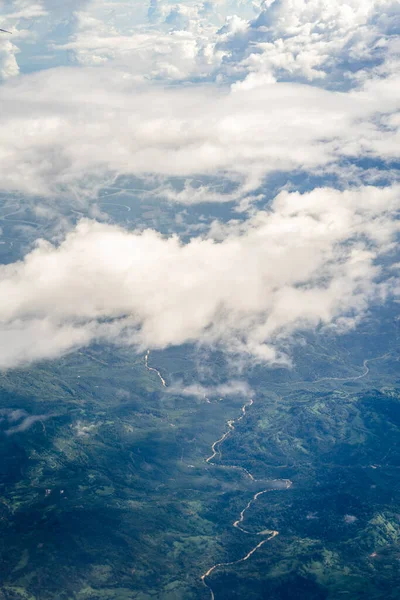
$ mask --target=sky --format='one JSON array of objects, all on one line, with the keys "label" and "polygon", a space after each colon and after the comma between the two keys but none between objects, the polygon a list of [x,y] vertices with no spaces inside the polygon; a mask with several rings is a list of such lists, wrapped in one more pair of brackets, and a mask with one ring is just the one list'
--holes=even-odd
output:
[{"label": "sky", "polygon": [[[57,357],[95,342],[130,345],[136,352],[194,342],[268,365],[290,365],[290,342],[303,330],[327,330],[341,333],[354,329],[376,304],[398,299],[400,288],[398,270],[399,196],[398,173],[400,71],[398,67],[398,4],[389,0],[247,0],[193,1],[0,0],[0,27],[12,32],[0,37],[0,192],[3,199],[17,198],[39,214],[60,225],[28,245],[18,261],[0,267],[0,368],[11,368]],[[229,204],[237,217],[216,220],[188,236],[112,224],[93,210],[77,223],[64,218],[68,207],[95,207],[102,190],[122,177],[133,178],[164,203],[172,204],[179,215],[189,206],[200,206],[206,215],[211,203]],[[269,183],[278,173],[280,184],[272,195]],[[296,184],[296,177],[309,181],[307,189]]]}]

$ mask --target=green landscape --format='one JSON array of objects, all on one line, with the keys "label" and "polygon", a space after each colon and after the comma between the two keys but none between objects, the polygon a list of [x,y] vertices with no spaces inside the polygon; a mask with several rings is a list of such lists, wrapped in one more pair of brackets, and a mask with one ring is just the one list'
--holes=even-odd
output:
[{"label": "green landscape", "polygon": [[[399,455],[400,399],[397,376],[396,341],[388,310],[381,333],[382,354],[351,365],[346,357],[346,344],[354,344],[353,360],[357,360],[357,339],[373,339],[368,323],[359,334],[329,339],[315,337],[295,369],[275,369],[253,366],[244,374],[252,392],[221,396],[211,390],[228,379],[232,366],[218,352],[205,355],[199,348],[187,347],[146,355],[133,353],[131,349],[94,346],[57,361],[42,363],[33,368],[1,373],[1,530],[2,598],[38,600],[63,599],[207,599],[211,593],[217,598],[291,599],[294,585],[297,598],[363,598],[368,584],[368,598],[395,598],[400,554]],[[210,364],[207,383],[212,394],[188,394],[185,390],[199,379],[199,365]],[[323,366],[328,347],[338,379]],[[238,527],[232,525],[258,492],[263,492],[251,503]],[[246,560],[242,560],[262,540],[267,540]],[[201,577],[215,564],[221,564],[202,581]]]}]

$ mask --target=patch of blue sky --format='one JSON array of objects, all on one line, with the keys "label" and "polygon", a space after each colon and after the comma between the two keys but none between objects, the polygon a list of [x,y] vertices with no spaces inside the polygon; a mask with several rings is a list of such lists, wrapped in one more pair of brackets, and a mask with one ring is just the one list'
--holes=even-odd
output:
[{"label": "patch of blue sky", "polygon": [[400,162],[396,161],[390,162],[384,161],[378,158],[366,157],[340,159],[330,167],[314,172],[302,170],[282,171],[276,171],[267,175],[260,186],[252,192],[250,199],[254,198],[253,206],[262,208],[269,204],[283,189],[291,192],[296,191],[303,194],[318,188],[327,187],[343,190],[353,186],[370,185],[377,187],[385,187],[391,185],[399,180],[399,174]]},{"label": "patch of blue sky", "polygon": [[22,74],[26,74],[56,67],[68,66],[75,63],[75,55],[69,50],[57,47],[67,43],[75,28],[74,17],[70,20],[57,23],[53,29],[49,31],[45,25],[38,23],[32,27],[36,39],[33,41],[28,41],[19,43],[18,65]]}]

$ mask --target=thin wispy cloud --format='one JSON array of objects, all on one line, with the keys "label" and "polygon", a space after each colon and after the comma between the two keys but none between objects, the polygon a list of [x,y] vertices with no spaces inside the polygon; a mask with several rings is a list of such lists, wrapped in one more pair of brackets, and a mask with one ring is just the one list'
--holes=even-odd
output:
[{"label": "thin wispy cloud", "polygon": [[6,424],[6,428],[4,430],[4,435],[9,436],[18,433],[24,432],[30,429],[34,424],[38,422],[42,423],[49,419],[54,415],[47,414],[31,415],[23,409],[0,409],[0,423]]},{"label": "thin wispy cloud", "polygon": [[196,397],[205,399],[238,396],[248,397],[253,392],[247,382],[238,380],[233,380],[225,383],[214,386],[205,386],[199,383],[195,383],[190,385],[184,385],[181,383],[175,382],[166,389],[167,393],[177,394],[181,396]]}]

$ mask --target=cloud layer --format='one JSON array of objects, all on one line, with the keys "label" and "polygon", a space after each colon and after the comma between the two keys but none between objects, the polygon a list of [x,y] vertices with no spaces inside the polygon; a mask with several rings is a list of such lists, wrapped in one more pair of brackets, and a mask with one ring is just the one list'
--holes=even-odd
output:
[{"label": "cloud layer", "polygon": [[[0,188],[50,196],[94,195],[101,184],[122,173],[149,179],[160,194],[183,202],[241,200],[260,186],[265,176],[276,171],[317,173],[319,177],[331,172],[345,183],[355,177],[355,169],[348,162],[376,161],[387,168],[397,156],[399,92],[395,4],[390,0],[349,0],[329,4],[323,0],[266,0],[262,2],[221,1],[213,3],[190,0],[181,3],[159,0],[147,3],[126,1],[104,3],[97,0],[56,2],[22,0],[0,3],[1,24],[13,30],[13,35],[0,37],[0,73],[10,81],[0,88]],[[238,187],[236,193],[220,194],[204,186],[191,186],[191,179],[204,176],[225,180]],[[19,56],[23,63],[49,65],[65,64],[66,56],[74,68],[59,67],[12,80],[19,72]],[[360,181],[374,183],[374,169],[362,167]],[[177,192],[170,179],[177,176],[186,179],[183,191]]]},{"label": "cloud layer", "polygon": [[[399,144],[399,91],[395,4],[390,0],[289,0],[151,1],[49,0],[0,1],[0,25],[14,33],[0,39],[0,184],[7,206],[14,201],[6,193],[18,192],[18,212],[35,197],[42,220],[79,200],[94,200],[100,187],[122,175],[141,179],[151,194],[184,204],[231,201],[248,214],[236,222],[215,222],[206,236],[183,241],[176,236],[164,237],[156,230],[133,231],[83,219],[58,246],[42,240],[19,262],[0,267],[0,366],[5,368],[43,358],[52,358],[95,341],[132,344],[136,349],[161,348],[189,342],[216,345],[272,363],[286,361],[285,344],[302,328],[328,326],[341,330],[354,326],[371,304],[397,292],[398,282],[390,268],[398,227],[395,215],[398,203],[395,166]],[[292,190],[298,174],[312,184],[322,186],[302,195]],[[271,203],[269,178],[279,172],[281,191]]]},{"label": "cloud layer", "polygon": [[[396,77],[370,82],[359,90],[348,94],[322,90],[299,84],[267,84],[254,89],[228,90],[204,87],[167,89],[156,86],[139,86],[119,71],[72,69],[57,69],[23,78],[0,88],[0,125],[2,133],[0,140],[0,184],[1,188],[39,194],[71,193],[71,189],[94,191],[99,182],[112,175],[125,173],[143,177],[159,177],[166,184],[171,176],[190,178],[203,175],[227,178],[241,186],[237,195],[239,199],[258,186],[268,173],[300,169],[311,172],[334,171],[340,176],[342,160],[366,158],[390,162],[398,155],[398,123],[394,116],[399,100],[400,81]],[[177,199],[187,203],[213,199],[200,189],[197,193],[189,186]],[[232,199],[221,195],[220,200]]]},{"label": "cloud layer", "polygon": [[141,350],[193,342],[223,346],[230,351],[245,353],[270,363],[285,360],[281,353],[286,340],[299,329],[334,324],[339,330],[355,325],[372,300],[382,299],[395,291],[398,281],[387,275],[378,260],[392,251],[398,226],[393,217],[399,206],[399,189],[394,187],[384,189],[368,187],[341,192],[324,187],[303,195],[283,192],[276,197],[270,210],[259,212],[243,223],[214,224],[212,236],[223,240],[195,238],[184,244],[175,236],[167,238],[154,231],[128,232],[120,228],[83,219],[57,248],[44,240],[20,262],[0,267],[0,320],[3,343],[0,353],[0,367],[6,367],[40,358],[53,357],[96,340],[131,344]]},{"label": "cloud layer", "polygon": [[119,2],[114,11],[98,0],[91,0],[76,12],[76,28],[62,48],[73,52],[76,60],[82,65],[96,65],[110,62],[121,65],[138,77],[148,76],[165,80],[186,80],[191,78],[224,79],[232,82],[246,80],[246,86],[260,78],[283,80],[298,78],[314,81],[321,85],[349,83],[356,73],[380,64],[391,51],[394,34],[397,26],[397,3],[392,0],[340,0],[332,3],[321,0],[266,0],[258,2],[205,2],[190,0],[177,3],[166,0],[152,0],[147,6],[143,3]]}]

